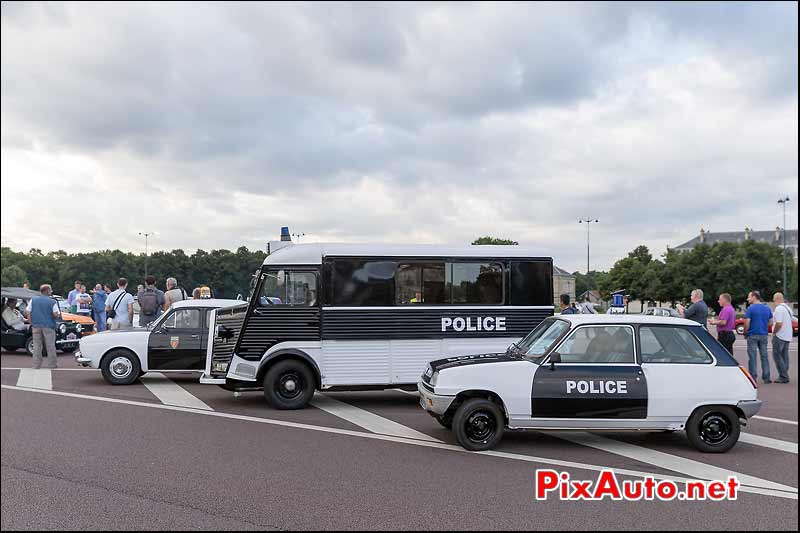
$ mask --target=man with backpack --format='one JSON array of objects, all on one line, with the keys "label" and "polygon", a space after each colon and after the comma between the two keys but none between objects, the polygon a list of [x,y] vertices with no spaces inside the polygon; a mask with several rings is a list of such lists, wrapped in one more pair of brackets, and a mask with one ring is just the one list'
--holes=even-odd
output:
[{"label": "man with backpack", "polygon": [[138,301],[140,309],[139,320],[139,326],[146,327],[160,316],[165,300],[164,292],[156,288],[156,280],[154,276],[148,275],[145,279],[145,287],[138,292]]}]

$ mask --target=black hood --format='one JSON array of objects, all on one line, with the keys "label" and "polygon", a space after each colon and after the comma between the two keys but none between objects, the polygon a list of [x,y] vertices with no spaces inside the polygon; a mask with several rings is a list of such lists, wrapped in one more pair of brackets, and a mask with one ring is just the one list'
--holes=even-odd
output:
[{"label": "black hood", "polygon": [[431,362],[430,365],[434,372],[453,367],[493,363],[507,362],[519,360],[504,353],[487,353],[485,354],[478,354],[447,358]]}]

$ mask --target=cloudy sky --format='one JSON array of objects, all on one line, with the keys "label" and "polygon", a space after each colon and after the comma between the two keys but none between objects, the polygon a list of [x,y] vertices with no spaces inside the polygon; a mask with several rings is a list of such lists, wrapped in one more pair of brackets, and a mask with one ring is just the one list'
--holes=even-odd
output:
[{"label": "cloudy sky", "polygon": [[585,269],[585,216],[601,220],[592,230],[593,267],[604,268],[642,242],[659,253],[696,235],[701,227],[715,231],[774,228],[780,223],[779,196],[790,195],[789,227],[797,227],[798,157],[798,16],[796,3],[630,4],[397,4],[46,4],[2,2],[2,245],[24,250],[144,249],[140,231],[156,231],[150,245],[161,249],[260,248],[286,224],[308,241],[367,241],[465,243],[485,233],[512,238],[553,256],[567,270]]}]

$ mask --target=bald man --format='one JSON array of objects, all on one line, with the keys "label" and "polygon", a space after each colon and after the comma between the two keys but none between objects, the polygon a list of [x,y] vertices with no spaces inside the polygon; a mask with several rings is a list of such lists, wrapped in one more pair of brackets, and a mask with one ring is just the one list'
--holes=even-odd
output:
[{"label": "bald man", "polygon": [[773,315],[773,331],[772,329],[773,356],[779,376],[775,383],[789,383],[789,377],[788,373],[789,365],[789,348],[793,334],[793,313],[789,307],[785,302],[783,294],[779,292],[774,294],[773,301],[775,308]]}]

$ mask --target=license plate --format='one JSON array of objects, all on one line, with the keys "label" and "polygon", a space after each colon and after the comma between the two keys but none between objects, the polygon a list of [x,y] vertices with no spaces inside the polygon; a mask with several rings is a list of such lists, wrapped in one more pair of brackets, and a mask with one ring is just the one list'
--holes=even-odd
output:
[{"label": "license plate", "polygon": [[75,340],[77,339],[77,335],[74,333],[69,333],[66,338],[68,340]]}]

